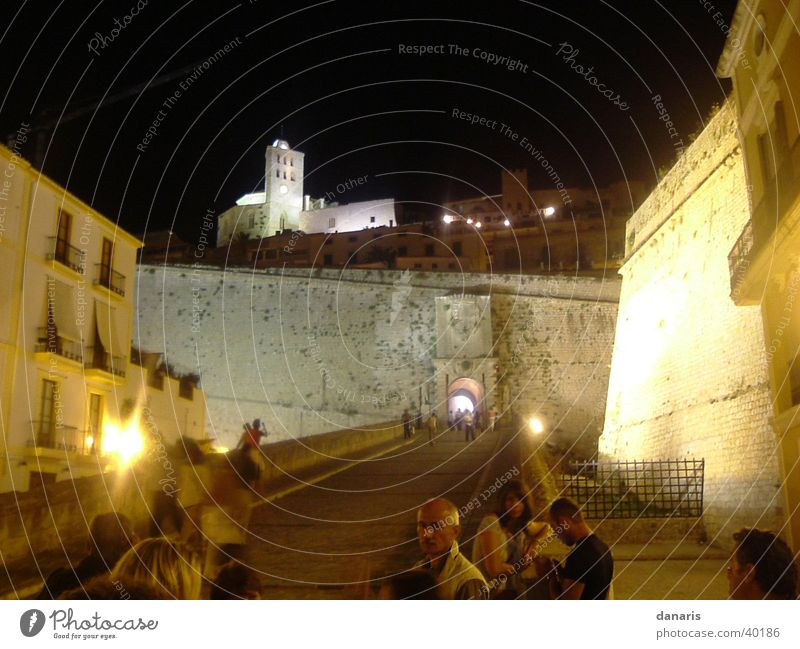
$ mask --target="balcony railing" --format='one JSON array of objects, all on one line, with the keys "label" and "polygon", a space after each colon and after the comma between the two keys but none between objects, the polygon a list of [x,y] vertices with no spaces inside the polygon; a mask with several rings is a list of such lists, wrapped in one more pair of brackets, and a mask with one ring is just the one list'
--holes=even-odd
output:
[{"label": "balcony railing", "polygon": [[735,299],[739,287],[750,266],[761,249],[770,239],[781,221],[790,211],[800,192],[800,137],[786,154],[773,179],[767,183],[766,191],[758,204],[753,209],[751,219],[746,225],[729,254],[729,267],[731,282],[731,294]]},{"label": "balcony railing", "polygon": [[51,252],[47,254],[47,259],[57,261],[62,264],[81,274],[84,274],[85,262],[85,252],[56,237],[47,237],[52,245]]},{"label": "balcony railing", "polygon": [[84,431],[79,431],[77,427],[59,424],[53,421],[32,421],[32,437],[27,441],[27,446],[31,448],[45,448],[81,454],[89,454],[93,449],[86,443],[90,436]]},{"label": "balcony railing", "polygon": [[55,327],[40,327],[38,330],[37,342],[35,346],[35,353],[43,352],[55,354],[74,361],[82,362],[83,358],[82,348],[80,343],[59,336]]},{"label": "balcony railing", "polygon": [[750,257],[754,247],[754,241],[752,221],[748,221],[728,256],[731,290],[731,295],[735,298],[737,294],[739,286],[751,262]]},{"label": "balcony railing", "polygon": [[789,379],[791,394],[792,406],[800,404],[800,356],[793,360],[788,366],[787,374]]},{"label": "balcony railing", "polygon": [[103,286],[121,296],[125,296],[125,276],[103,264],[95,264],[97,274],[93,284]]},{"label": "balcony railing", "polygon": [[104,351],[102,348],[94,347],[87,349],[85,368],[98,370],[120,377],[125,377],[126,374],[125,369],[126,365],[124,356],[113,356]]}]

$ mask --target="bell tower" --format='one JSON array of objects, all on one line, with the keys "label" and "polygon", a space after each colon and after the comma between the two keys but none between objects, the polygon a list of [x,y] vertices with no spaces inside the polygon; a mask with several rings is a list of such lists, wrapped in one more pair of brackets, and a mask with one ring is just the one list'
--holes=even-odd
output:
[{"label": "bell tower", "polygon": [[299,230],[300,213],[303,208],[303,182],[304,154],[298,151],[292,150],[286,140],[278,139],[266,148],[265,187],[265,210],[266,222],[262,236],[270,236],[284,229]]}]

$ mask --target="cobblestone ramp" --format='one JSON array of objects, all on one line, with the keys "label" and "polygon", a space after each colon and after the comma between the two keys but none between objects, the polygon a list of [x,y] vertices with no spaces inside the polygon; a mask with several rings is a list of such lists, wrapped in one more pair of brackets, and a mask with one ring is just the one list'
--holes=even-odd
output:
[{"label": "cobblestone ramp", "polygon": [[[264,598],[334,599],[359,596],[359,589],[352,583],[380,577],[390,572],[408,568],[421,557],[416,535],[416,510],[426,499],[443,495],[462,508],[514,465],[513,443],[504,449],[505,432],[487,433],[467,445],[459,433],[449,432],[433,447],[427,445],[397,450],[375,460],[363,462],[321,482],[259,507],[252,516],[246,561],[261,573]],[[495,505],[493,497],[484,504],[479,497],[473,503],[480,503],[465,520],[462,541],[465,551],[470,552],[472,536],[481,516]]]}]

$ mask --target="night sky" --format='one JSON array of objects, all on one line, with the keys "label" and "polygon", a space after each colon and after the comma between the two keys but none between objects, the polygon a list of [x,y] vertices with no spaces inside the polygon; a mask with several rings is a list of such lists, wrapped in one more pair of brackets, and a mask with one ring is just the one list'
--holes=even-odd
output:
[{"label": "night sky", "polygon": [[[525,137],[549,161],[568,187],[637,179],[654,186],[658,169],[672,164],[680,141],[686,145],[731,87],[713,74],[736,0],[578,0],[470,2],[272,2],[212,3],[121,0],[117,2],[5,2],[0,7],[2,47],[0,130],[6,140],[24,123],[41,128],[44,171],[132,233],[170,228],[189,240],[197,240],[205,210],[224,211],[242,194],[262,188],[265,146],[281,135],[306,155],[306,192],[320,197],[351,177],[367,175],[369,181],[339,197],[343,203],[392,196],[420,214],[440,214],[439,203],[456,198],[499,191],[501,168],[528,167],[532,187],[552,188],[552,181],[521,143]],[[658,95],[675,128],[671,134],[652,98]],[[32,135],[21,151],[32,162],[38,156]],[[452,116],[454,108],[484,119],[483,125]],[[436,46],[432,52],[412,53],[415,46]],[[227,43],[229,52],[214,57]]]}]

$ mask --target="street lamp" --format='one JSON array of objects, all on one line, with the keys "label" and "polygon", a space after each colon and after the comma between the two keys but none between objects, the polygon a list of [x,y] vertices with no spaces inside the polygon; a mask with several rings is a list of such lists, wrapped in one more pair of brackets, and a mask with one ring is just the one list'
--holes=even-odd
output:
[{"label": "street lamp", "polygon": [[535,435],[539,435],[544,432],[544,424],[540,418],[534,416],[530,418],[528,423],[531,432]]}]

